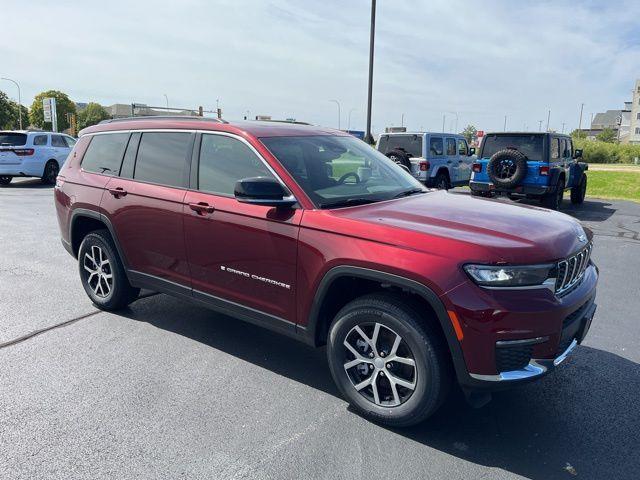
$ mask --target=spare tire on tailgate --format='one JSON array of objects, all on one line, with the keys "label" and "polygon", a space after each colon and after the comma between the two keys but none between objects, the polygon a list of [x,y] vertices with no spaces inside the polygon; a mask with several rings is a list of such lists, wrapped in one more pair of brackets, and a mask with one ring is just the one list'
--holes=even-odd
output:
[{"label": "spare tire on tailgate", "polygon": [[406,169],[411,173],[411,166],[410,157],[405,151],[398,149],[393,149],[386,153],[386,156],[397,164],[404,167]]},{"label": "spare tire on tailgate", "polygon": [[497,187],[506,188],[512,188],[518,185],[525,178],[527,171],[527,161],[526,156],[517,150],[508,148],[497,152],[490,158],[487,168],[487,172],[490,179]]}]

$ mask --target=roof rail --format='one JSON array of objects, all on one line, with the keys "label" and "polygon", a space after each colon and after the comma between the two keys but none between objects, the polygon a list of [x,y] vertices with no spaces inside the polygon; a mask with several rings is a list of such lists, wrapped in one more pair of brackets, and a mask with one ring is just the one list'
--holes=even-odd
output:
[{"label": "roof rail", "polygon": [[312,125],[311,123],[299,121],[281,120],[274,119],[271,119],[267,120],[249,120],[252,121],[266,122],[279,123],[297,124],[300,125]]},{"label": "roof rail", "polygon": [[137,116],[102,120],[99,124],[115,123],[119,122],[130,121],[142,120],[146,121],[151,120],[174,120],[197,121],[210,121],[220,123],[229,123],[222,119],[217,118],[203,117],[198,116],[174,115],[169,115],[165,116],[161,115],[155,116]]}]

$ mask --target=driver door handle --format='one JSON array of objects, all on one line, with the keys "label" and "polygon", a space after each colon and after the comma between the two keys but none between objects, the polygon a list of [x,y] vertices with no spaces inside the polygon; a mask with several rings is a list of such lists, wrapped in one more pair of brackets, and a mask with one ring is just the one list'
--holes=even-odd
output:
[{"label": "driver door handle", "polygon": [[197,203],[190,203],[188,204],[190,209],[194,211],[199,215],[210,214],[214,212],[215,208],[207,203],[205,202],[199,202]]}]

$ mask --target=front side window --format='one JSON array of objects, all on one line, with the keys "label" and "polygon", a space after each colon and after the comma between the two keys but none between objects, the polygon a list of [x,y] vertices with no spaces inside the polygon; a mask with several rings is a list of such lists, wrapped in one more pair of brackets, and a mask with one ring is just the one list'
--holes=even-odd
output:
[{"label": "front side window", "polygon": [[461,156],[468,156],[468,148],[467,143],[465,139],[458,139],[458,154]]},{"label": "front side window", "polygon": [[424,187],[406,171],[382,154],[363,142],[351,136],[301,136],[299,137],[279,137],[261,138],[262,142],[296,181],[314,203],[321,208],[329,208],[371,203],[425,191]]},{"label": "front side window", "polygon": [[447,143],[447,155],[450,156],[455,156],[456,154],[456,144],[455,139],[449,138],[448,137],[446,141]]},{"label": "front side window", "polygon": [[63,137],[59,135],[52,135],[52,140],[51,145],[54,147],[58,147],[67,148],[67,145]]},{"label": "front side window", "polygon": [[221,135],[203,134],[200,149],[200,156],[198,172],[198,188],[202,191],[233,196],[235,184],[238,180],[253,177],[267,177],[274,178],[266,166],[256,154],[245,144],[237,139]]},{"label": "front side window", "polygon": [[99,173],[112,176],[117,176],[119,172],[123,156],[127,143],[129,137],[129,133],[114,133],[112,134],[102,134],[94,135],[83,158],[81,166],[83,170],[90,172]]},{"label": "front side window", "polygon": [[63,137],[66,144],[68,148],[72,148],[75,146],[76,142],[76,140],[71,137]]},{"label": "front side window", "polygon": [[46,146],[47,144],[47,135],[37,135],[34,137],[33,144],[35,146]]},{"label": "front side window", "polygon": [[185,163],[191,140],[191,134],[179,132],[144,132],[141,138],[134,170],[134,179],[146,182],[163,185],[181,187],[185,186]]},{"label": "front side window", "polygon": [[431,137],[430,140],[430,155],[435,156],[439,156],[443,155],[443,139],[440,137]]},{"label": "front side window", "polygon": [[536,161],[543,161],[543,134],[494,134],[485,136],[482,142],[482,147],[481,158],[491,158],[497,152],[504,149],[512,149],[517,150],[526,156],[527,160]]}]

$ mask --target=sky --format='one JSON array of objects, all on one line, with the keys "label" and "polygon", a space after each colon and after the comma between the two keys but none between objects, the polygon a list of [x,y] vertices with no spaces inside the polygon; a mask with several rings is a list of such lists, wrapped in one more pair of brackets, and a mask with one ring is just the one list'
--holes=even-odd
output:
[{"label": "sky", "polygon": [[[40,91],[51,89],[65,91],[76,103],[93,101],[106,105],[134,102],[163,107],[166,93],[170,107],[215,109],[218,103],[227,119],[266,114],[278,119],[291,118],[337,128],[340,102],[340,128],[365,129],[370,17],[370,0],[183,0],[179,1],[123,0],[96,1],[0,0],[0,10],[4,19],[0,33],[0,76],[15,79],[21,86],[23,103],[29,105]],[[372,118],[374,133],[403,122],[411,130],[443,130],[452,131],[470,124],[481,130],[503,130],[506,115],[508,130],[537,130],[546,127],[549,108],[551,129],[568,132],[578,127],[580,106],[584,102],[583,127],[588,124],[591,113],[622,107],[640,74],[640,11],[639,1],[546,1],[378,0]],[[18,92],[13,84],[0,80],[0,88],[15,100]]]}]

